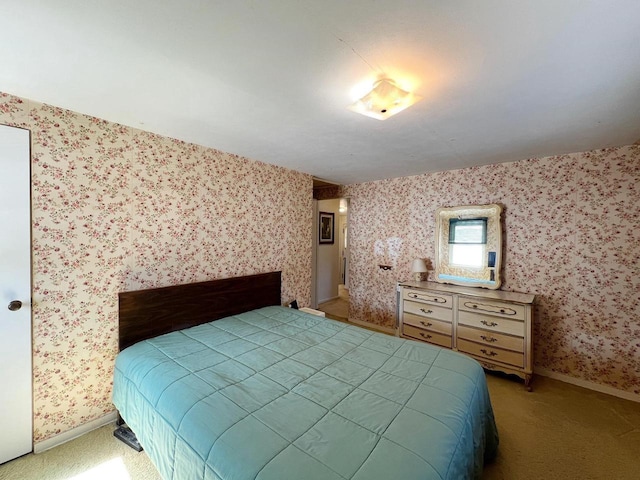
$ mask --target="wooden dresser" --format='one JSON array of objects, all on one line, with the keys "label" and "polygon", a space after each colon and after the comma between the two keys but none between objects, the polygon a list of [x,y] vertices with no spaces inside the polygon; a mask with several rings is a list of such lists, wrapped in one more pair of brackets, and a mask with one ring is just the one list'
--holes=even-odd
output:
[{"label": "wooden dresser", "polygon": [[428,342],[468,354],[480,362],[484,368],[518,375],[525,380],[525,386],[529,391],[533,372],[532,326],[534,295],[521,293],[466,287],[430,282],[400,282],[398,286],[398,332],[401,336]]}]

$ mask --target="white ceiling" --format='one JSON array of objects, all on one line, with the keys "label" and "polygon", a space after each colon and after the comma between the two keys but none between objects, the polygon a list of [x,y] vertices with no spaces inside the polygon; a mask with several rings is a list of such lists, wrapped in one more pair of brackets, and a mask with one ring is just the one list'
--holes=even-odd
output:
[{"label": "white ceiling", "polygon": [[[0,0],[0,90],[150,131],[313,174],[318,177],[344,184],[635,143],[640,137],[640,2],[636,0],[406,0]],[[424,97],[418,104],[383,122],[348,111],[357,87],[385,74]]]}]

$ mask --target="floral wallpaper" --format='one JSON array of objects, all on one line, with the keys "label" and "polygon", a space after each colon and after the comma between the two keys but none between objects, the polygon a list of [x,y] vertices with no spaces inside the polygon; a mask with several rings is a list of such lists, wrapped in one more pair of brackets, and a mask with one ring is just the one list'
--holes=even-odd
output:
[{"label": "floral wallpaper", "polygon": [[117,349],[117,292],[278,270],[283,270],[282,303],[296,298],[303,306],[310,301],[312,214],[312,178],[308,175],[150,133],[0,93],[0,123],[26,128],[31,131],[32,153],[33,340],[34,344],[34,442],[39,442],[111,412],[112,369]]},{"label": "floral wallpaper", "polygon": [[[536,293],[536,313],[534,321],[535,366],[640,395],[640,204],[640,145],[622,147],[434,173],[347,186],[341,194],[350,197],[350,257],[350,318],[393,327],[396,316],[395,282],[409,278],[413,258],[426,257],[433,261],[435,214],[438,207],[497,203],[503,204],[504,233],[503,290]],[[378,264],[392,265],[393,270],[379,270]]]},{"label": "floral wallpaper", "polygon": [[[282,303],[295,298],[304,305],[310,302],[312,215],[312,181],[311,176],[0,93],[0,122],[31,130],[32,156],[34,399],[34,442],[40,442],[111,412],[112,365],[117,351],[117,292],[275,270],[283,270]],[[498,203],[504,206],[503,289],[537,294],[537,309],[534,324],[536,366],[640,395],[640,145],[420,175],[346,186],[341,194],[350,197],[350,318],[392,327],[395,321],[395,282],[409,278],[411,261],[417,257],[434,258],[434,213],[439,206]],[[391,270],[380,270],[378,264],[391,265]]]}]

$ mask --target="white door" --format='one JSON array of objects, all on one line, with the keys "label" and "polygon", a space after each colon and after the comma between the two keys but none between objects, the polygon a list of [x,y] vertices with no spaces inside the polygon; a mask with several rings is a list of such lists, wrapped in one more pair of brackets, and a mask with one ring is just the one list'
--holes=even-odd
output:
[{"label": "white door", "polygon": [[30,150],[29,131],[0,125],[0,464],[32,451],[32,354],[31,331],[31,252],[30,215]]}]

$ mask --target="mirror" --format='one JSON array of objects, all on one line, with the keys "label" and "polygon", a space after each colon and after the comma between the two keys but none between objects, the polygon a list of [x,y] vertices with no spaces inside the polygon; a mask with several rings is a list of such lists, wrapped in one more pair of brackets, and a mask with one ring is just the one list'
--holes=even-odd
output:
[{"label": "mirror", "polygon": [[502,253],[502,227],[501,220],[502,206],[495,204],[486,205],[439,208],[436,213],[436,250],[434,275],[436,282],[493,289],[499,289],[501,282],[500,276]]}]

